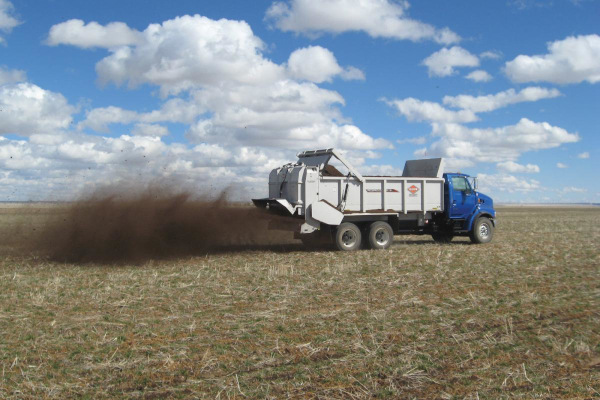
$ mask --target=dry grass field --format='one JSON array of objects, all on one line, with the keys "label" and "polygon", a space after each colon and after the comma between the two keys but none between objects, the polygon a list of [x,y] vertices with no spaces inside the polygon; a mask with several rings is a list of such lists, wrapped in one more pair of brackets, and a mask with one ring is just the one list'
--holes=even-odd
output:
[{"label": "dry grass field", "polygon": [[79,398],[97,399],[112,398],[345,398],[494,399],[502,398],[583,399],[600,398],[600,208],[499,208],[496,235],[491,245],[473,245],[462,237],[447,245],[437,245],[428,237],[399,237],[387,251],[361,251],[350,254],[332,251],[308,252],[298,243],[249,247],[135,264],[73,264],[53,262],[35,254],[15,250],[24,231],[33,229],[53,207],[0,209],[0,399]]}]

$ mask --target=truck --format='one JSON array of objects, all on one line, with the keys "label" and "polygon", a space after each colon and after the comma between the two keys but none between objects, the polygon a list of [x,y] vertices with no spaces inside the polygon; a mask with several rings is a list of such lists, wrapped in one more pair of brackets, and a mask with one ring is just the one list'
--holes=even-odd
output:
[{"label": "truck", "polygon": [[336,148],[303,151],[297,154],[298,160],[274,169],[269,174],[269,197],[252,199],[254,205],[285,217],[270,225],[270,229],[294,230],[294,236],[308,246],[315,247],[333,244],[341,251],[351,251],[366,247],[373,249],[388,249],[392,243],[395,235],[430,235],[437,243],[449,243],[456,236],[469,236],[472,242],[478,244],[489,243],[492,239],[496,225],[496,215],[491,198],[479,192],[477,178],[461,173],[444,173],[444,159],[436,158],[406,161],[402,176],[362,176]]}]

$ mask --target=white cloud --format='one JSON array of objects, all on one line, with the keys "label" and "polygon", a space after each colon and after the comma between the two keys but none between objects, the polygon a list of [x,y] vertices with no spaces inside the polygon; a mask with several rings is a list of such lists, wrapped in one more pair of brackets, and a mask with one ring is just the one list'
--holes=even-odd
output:
[{"label": "white cloud", "polygon": [[517,92],[513,89],[508,90],[491,95],[473,97],[469,95],[447,96],[443,97],[443,103],[450,106],[471,111],[475,113],[488,112],[504,107],[508,105],[523,102],[530,102],[537,101],[541,99],[552,98],[562,95],[557,89],[549,89],[538,87],[528,87]]},{"label": "white cloud", "polygon": [[144,113],[128,110],[113,106],[92,109],[87,111],[85,120],[78,124],[78,129],[90,128],[97,132],[109,132],[109,124],[129,124],[135,122],[139,122],[150,124],[160,122],[168,122],[190,124],[194,122],[197,116],[206,112],[206,108],[200,102],[195,100],[193,95],[187,100],[180,98],[172,98],[163,103],[159,109]]},{"label": "white cloud", "polygon": [[586,193],[588,189],[571,186],[567,186],[569,187],[564,187],[562,191],[564,192],[562,193]]},{"label": "white cloud", "polygon": [[46,43],[52,46],[61,45],[71,45],[85,49],[97,47],[104,48],[111,48],[135,44],[139,42],[141,38],[140,32],[130,28],[125,23],[119,22],[113,22],[103,26],[98,23],[93,21],[86,24],[82,20],[76,19],[73,19],[57,24],[51,27]]},{"label": "white cloud", "polygon": [[[131,125],[131,137],[158,137],[169,132],[159,123],[174,122],[188,125],[185,136],[195,147],[191,150],[185,145],[165,144],[165,153],[177,155],[172,163],[166,155],[164,172],[191,171],[209,166],[215,169],[224,168],[216,177],[223,180],[242,179],[262,183],[270,168],[294,158],[294,152],[300,149],[331,147],[350,150],[363,155],[377,149],[393,147],[388,141],[371,137],[343,117],[338,107],[344,104],[344,98],[337,92],[321,88],[311,81],[322,82],[338,76],[344,79],[364,79],[364,74],[356,68],[339,66],[335,57],[329,50],[316,46],[298,50],[291,55],[287,63],[277,65],[263,56],[264,45],[245,22],[224,20],[215,21],[199,16],[185,16],[149,26],[141,35],[142,40],[135,44],[110,50],[111,54],[96,65],[100,81],[134,85],[145,83],[159,86],[163,95],[173,95],[157,109],[149,112],[139,112],[112,106],[92,109],[86,112],[86,118],[78,124],[79,132],[89,129],[99,132],[108,132],[111,124]],[[90,146],[97,150],[98,144],[74,143],[72,150],[101,161],[112,154],[110,149],[101,154],[87,154]],[[318,68],[311,70],[308,60],[314,63],[317,58]],[[244,170],[225,170],[244,165]],[[162,158],[154,157],[152,162],[157,162]]]},{"label": "white cloud", "polygon": [[478,57],[472,54],[460,46],[454,46],[450,48],[443,48],[423,60],[423,65],[428,67],[429,76],[436,76],[443,77],[453,75],[456,67],[475,67],[479,66],[479,61]]},{"label": "white cloud", "polygon": [[487,51],[483,52],[479,55],[481,59],[493,59],[493,60],[502,58],[502,54],[500,51],[494,50],[490,50],[492,51]]},{"label": "white cloud", "polygon": [[533,82],[546,81],[560,84],[579,83],[585,81],[592,83],[600,82],[600,36],[596,34],[591,35],[571,36],[564,39],[548,43],[548,54],[535,56],[520,55],[505,64],[505,72],[510,79],[515,82]]},{"label": "white cloud", "polygon": [[323,89],[306,80],[321,82],[339,76],[345,79],[365,78],[362,72],[354,68],[341,68],[330,50],[315,46],[292,52],[287,65],[277,65],[263,56],[264,43],[255,36],[246,22],[221,19],[217,21],[197,15],[180,17],[150,26],[142,32],[139,43],[110,50],[112,54],[100,61],[96,68],[101,82],[127,83],[131,86],[147,83],[159,86],[163,95],[172,94],[188,95],[188,100],[177,98],[168,100],[160,109],[145,114],[113,107],[89,110],[85,120],[78,125],[80,129],[90,128],[102,132],[107,130],[110,124],[180,122],[191,124],[186,137],[194,143],[219,143],[231,146],[262,146],[286,148],[325,146],[372,149],[392,146],[388,141],[373,138],[345,121],[336,106],[345,102],[337,92]]},{"label": "white cloud", "polygon": [[459,124],[443,123],[433,123],[433,135],[441,138],[431,144],[428,148],[419,150],[417,154],[426,153],[431,156],[447,157],[462,162],[466,165],[470,165],[474,162],[491,162],[498,163],[517,160],[522,153],[558,147],[563,144],[577,142],[579,138],[578,134],[568,132],[560,127],[553,126],[545,122],[536,123],[523,117],[517,124],[503,127],[482,129],[476,128],[471,129]]},{"label": "white cloud", "polygon": [[7,84],[14,83],[23,82],[27,80],[25,71],[19,70],[11,70],[4,67],[0,65],[0,86]]},{"label": "white cloud", "polygon": [[438,29],[428,24],[408,18],[405,13],[409,6],[407,1],[396,2],[389,0],[375,0],[371,1],[353,0],[324,0],[316,2],[312,0],[292,0],[288,2],[280,1],[274,2],[267,11],[266,19],[273,22],[276,27],[282,30],[314,36],[324,33],[332,33],[337,34],[350,31],[363,31],[375,38],[379,37],[413,41],[432,40],[442,44],[451,44],[459,41],[460,37],[448,28]]},{"label": "white cloud", "polygon": [[478,178],[480,185],[482,191],[504,192],[515,193],[526,193],[542,189],[539,181],[533,179],[529,180],[506,174],[478,174]]},{"label": "white cloud", "polygon": [[210,105],[212,118],[201,120],[190,128],[187,134],[188,139],[193,142],[227,143],[231,145],[255,145],[285,148],[310,148],[328,146],[371,149],[390,146],[390,142],[380,139],[374,139],[360,131],[357,127],[346,124],[341,126],[333,121],[342,119],[339,112],[333,105],[337,103],[343,104],[344,100],[338,93],[322,89],[312,83],[283,80],[270,85],[261,86],[259,91],[255,86],[227,86],[227,90],[220,88],[208,88],[197,93],[196,97],[201,103]]},{"label": "white cloud", "polygon": [[72,116],[76,111],[61,94],[45,90],[31,83],[18,83],[1,86],[0,93],[0,134],[16,134],[22,136],[28,136],[40,133],[51,133],[68,128],[72,121]]},{"label": "white cloud", "polygon": [[443,97],[443,104],[459,110],[452,110],[444,107],[438,103],[434,102],[424,101],[413,98],[408,98],[400,100],[384,100],[389,105],[393,107],[410,121],[421,121],[455,123],[467,123],[479,120],[476,113],[489,112],[515,103],[537,101],[541,99],[560,96],[562,94],[556,89],[548,89],[537,87],[529,87],[517,92],[513,89],[508,90],[491,95],[481,96],[476,97],[469,95],[447,96]]},{"label": "white cloud", "polygon": [[105,185],[126,184],[163,181],[189,188],[202,187],[202,195],[216,194],[229,186],[233,187],[237,195],[246,200],[252,195],[264,195],[267,188],[265,179],[271,169],[293,159],[293,152],[273,151],[245,146],[225,148],[217,144],[203,144],[193,147],[178,143],[165,144],[160,137],[148,137],[125,135],[115,138],[70,133],[61,136],[60,140],[41,144],[23,140],[12,140],[0,137],[0,196],[7,200],[71,200],[83,193],[89,193],[91,188]]},{"label": "white cloud", "polygon": [[416,145],[422,145],[426,143],[428,139],[424,136],[420,136],[420,137],[409,138],[405,139],[399,139],[396,141],[399,145],[400,144],[408,143]]},{"label": "white cloud", "polygon": [[560,162],[559,161],[556,165],[557,168],[564,169],[568,168],[569,167],[565,164]]},{"label": "white cloud", "polygon": [[334,77],[339,76],[349,80],[354,79],[365,80],[364,73],[355,67],[343,68],[339,65],[333,53],[329,50],[319,46],[309,46],[309,47],[298,49],[291,53],[287,65],[289,74],[292,78],[320,83],[325,81],[330,82]]},{"label": "white cloud", "polygon": [[[399,100],[384,100],[389,105],[395,108],[410,121],[426,121],[432,124],[432,138],[439,137],[428,146],[418,149],[414,154],[421,157],[437,156],[446,158],[448,167],[458,169],[472,166],[478,162],[496,163],[499,170],[511,173],[539,173],[539,166],[532,164],[522,165],[515,162],[524,152],[553,148],[568,143],[576,142],[580,139],[578,133],[571,133],[559,127],[550,125],[546,122],[535,122],[523,117],[517,124],[496,128],[469,128],[465,124],[479,120],[478,113],[489,112],[515,103],[537,101],[541,99],[561,96],[559,90],[536,87],[527,87],[518,92],[512,89],[490,95],[482,96],[461,95],[444,97],[443,103],[455,109],[446,108],[440,104],[411,98]],[[405,143],[401,139],[398,143]]]},{"label": "white cloud", "polygon": [[169,131],[167,127],[161,125],[155,124],[137,123],[132,131],[132,135],[137,136],[150,136],[159,137],[168,135]]},{"label": "white cloud", "polygon": [[[0,0],[0,30],[6,33],[10,33],[14,27],[18,26],[21,22],[13,14],[14,8],[11,2],[7,0]],[[0,44],[4,43],[5,39],[0,36]]]},{"label": "white cloud", "polygon": [[81,129],[88,127],[96,131],[105,133],[109,132],[109,124],[117,123],[124,124],[129,124],[140,119],[140,118],[137,112],[128,110],[113,106],[93,109],[86,113],[86,119],[77,125]]},{"label": "white cloud", "polygon": [[476,82],[487,82],[491,80],[492,80],[492,76],[487,72],[484,70],[475,70],[464,77],[466,78]]},{"label": "white cloud", "polygon": [[120,85],[126,82],[132,87],[147,83],[160,86],[163,95],[179,93],[184,90],[228,83],[257,85],[271,83],[284,78],[285,69],[262,56],[263,42],[254,35],[247,22],[222,19],[217,21],[199,15],[191,16],[186,15],[158,24],[151,24],[142,33],[138,43],[129,47],[121,47],[114,50],[112,54],[99,62],[96,67],[100,82],[104,84],[111,82]]},{"label": "white cloud", "polygon": [[456,111],[447,109],[435,102],[423,101],[413,98],[407,98],[402,100],[396,100],[386,101],[387,104],[394,107],[398,112],[406,117],[410,121],[423,121],[442,122],[463,123],[476,121],[478,119],[474,112],[470,110],[462,110]]},{"label": "white cloud", "polygon": [[519,164],[513,161],[502,162],[497,164],[497,168],[506,172],[513,173],[536,173],[540,172],[539,166],[533,164],[529,164],[525,165]]},{"label": "white cloud", "polygon": [[589,152],[583,152],[577,155],[577,157],[581,159],[589,159],[590,157],[590,156]]}]

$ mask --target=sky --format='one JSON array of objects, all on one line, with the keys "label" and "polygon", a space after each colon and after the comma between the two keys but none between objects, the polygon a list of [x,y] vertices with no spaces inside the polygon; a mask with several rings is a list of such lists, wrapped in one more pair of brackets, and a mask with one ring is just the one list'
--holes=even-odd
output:
[{"label": "sky", "polygon": [[298,151],[332,147],[341,150],[363,175],[401,175],[405,160],[444,156],[448,172],[463,172],[479,178],[480,189],[498,202],[550,203],[559,202],[599,202],[600,112],[600,0],[409,1],[397,0],[203,0],[106,0],[99,2],[72,0],[0,0],[0,201],[40,201],[71,200],[109,184],[132,185],[161,182],[185,186],[206,196],[227,188],[239,200],[266,196],[269,170],[296,159]]}]

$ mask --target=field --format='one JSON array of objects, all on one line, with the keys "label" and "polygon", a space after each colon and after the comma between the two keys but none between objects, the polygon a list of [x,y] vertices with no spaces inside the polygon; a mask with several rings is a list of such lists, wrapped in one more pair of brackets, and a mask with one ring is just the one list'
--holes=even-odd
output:
[{"label": "field", "polygon": [[427,236],[398,237],[390,250],[347,253],[330,251],[308,252],[298,243],[287,241],[280,245],[249,246],[191,256],[118,265],[55,263],[33,253],[16,250],[22,232],[33,227],[54,208],[14,207],[0,211],[0,399],[75,398],[344,398],[495,399],[500,398],[587,399],[600,397],[600,208],[500,208],[494,241],[487,245],[471,245],[468,239],[459,238],[449,245],[437,245]]}]

